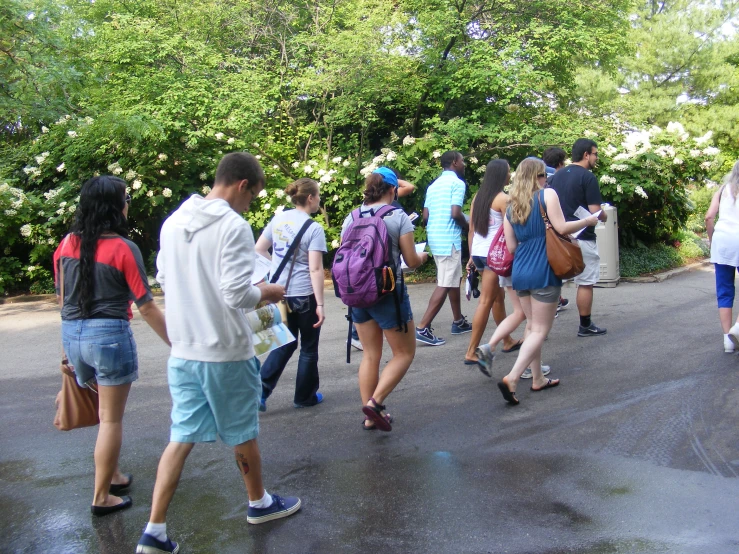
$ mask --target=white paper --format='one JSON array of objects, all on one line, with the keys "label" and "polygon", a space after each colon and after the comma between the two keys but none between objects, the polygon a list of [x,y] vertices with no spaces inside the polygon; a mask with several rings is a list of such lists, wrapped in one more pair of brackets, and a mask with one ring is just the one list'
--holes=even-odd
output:
[{"label": "white paper", "polygon": [[[418,243],[415,245],[415,249],[418,254],[422,253],[423,252],[425,248],[427,243],[425,242],[421,242],[423,243]],[[402,271],[409,270],[409,269],[401,254],[401,269]]]},{"label": "white paper", "polygon": [[246,314],[247,320],[252,332],[253,347],[257,356],[264,354],[291,342],[295,341],[295,338],[282,320],[279,310],[275,304],[269,304]]},{"label": "white paper", "polygon": [[419,216],[418,213],[414,212],[409,215],[409,218],[411,222],[412,222],[416,220]]},{"label": "white paper", "polygon": [[255,285],[263,281],[269,272],[271,268],[271,261],[265,257],[258,254],[256,254],[255,267],[252,275],[251,282],[254,286]]},{"label": "white paper", "polygon": [[[578,219],[582,220],[587,218],[592,215],[598,217],[602,211],[602,210],[592,213],[580,206],[579,206],[574,214]],[[583,228],[569,235],[573,239],[577,239],[582,232],[583,232],[585,228]]]}]

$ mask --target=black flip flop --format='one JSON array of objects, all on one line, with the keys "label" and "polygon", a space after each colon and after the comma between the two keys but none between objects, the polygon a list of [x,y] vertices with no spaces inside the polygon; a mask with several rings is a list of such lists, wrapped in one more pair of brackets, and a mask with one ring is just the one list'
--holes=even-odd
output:
[{"label": "black flip flop", "polygon": [[547,379],[547,384],[546,384],[542,387],[538,389],[534,389],[532,386],[530,390],[533,392],[537,392],[542,391],[546,389],[555,387],[559,385],[561,380],[557,379]]},{"label": "black flip flop", "polygon": [[519,400],[515,397],[515,391],[511,391],[508,386],[505,382],[501,380],[497,385],[501,392],[505,400],[509,403],[513,405],[519,404]]},{"label": "black flip flop", "polygon": [[478,361],[475,361],[464,359],[464,365],[469,366],[471,366],[478,365]]},{"label": "black flip flop", "polygon": [[133,479],[133,475],[129,473],[124,475],[127,479],[127,483],[117,484],[111,484],[109,488],[109,493],[118,496],[119,493],[127,489],[132,485]]},{"label": "black flip flop", "polygon": [[520,349],[523,343],[523,339],[521,339],[515,343],[511,348],[502,350],[503,353],[508,353],[516,351]]}]

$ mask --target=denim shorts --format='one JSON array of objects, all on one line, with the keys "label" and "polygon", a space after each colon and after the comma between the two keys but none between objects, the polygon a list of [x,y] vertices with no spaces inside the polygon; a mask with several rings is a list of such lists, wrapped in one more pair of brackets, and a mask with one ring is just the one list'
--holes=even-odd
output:
[{"label": "denim shorts", "polygon": [[[365,323],[370,320],[374,320],[379,325],[381,329],[386,330],[398,327],[398,321],[395,300],[395,293],[387,295],[374,305],[367,308],[351,308],[353,322],[359,324]],[[407,291],[404,286],[403,296],[400,302],[400,307],[401,323],[407,323],[413,319],[409,298]]]},{"label": "denim shorts", "polygon": [[[487,266],[487,258],[480,256],[472,256],[473,262],[479,273],[485,270],[493,271]],[[511,276],[505,277],[499,275],[499,284],[501,288],[503,288],[512,286]]]},{"label": "denim shorts", "polygon": [[262,392],[262,384],[260,376],[260,364],[256,357],[244,361],[224,362],[203,362],[170,357],[168,361],[168,380],[172,401],[170,441],[183,443],[214,442],[218,435],[226,445],[235,446],[256,438],[259,432],[258,415],[259,400]]},{"label": "denim shorts", "polygon": [[559,301],[561,291],[561,287],[557,286],[546,286],[548,287],[526,290],[516,290],[517,296],[522,297],[530,296],[542,303],[554,303]]},{"label": "denim shorts", "polygon": [[97,380],[98,385],[113,386],[131,383],[138,379],[138,365],[136,344],[128,321],[119,319],[80,319],[80,320],[62,320],[62,340],[64,351],[76,374],[76,379],[81,386],[92,380]]}]

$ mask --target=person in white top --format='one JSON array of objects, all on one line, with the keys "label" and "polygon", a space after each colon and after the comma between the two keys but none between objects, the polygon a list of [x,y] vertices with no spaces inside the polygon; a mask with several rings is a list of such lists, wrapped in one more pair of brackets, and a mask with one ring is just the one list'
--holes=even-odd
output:
[{"label": "person in white top", "polygon": [[[508,162],[502,159],[494,159],[487,164],[481,187],[473,199],[471,207],[468,240],[470,251],[470,259],[467,264],[468,271],[475,267],[481,274],[481,295],[472,322],[472,333],[464,361],[465,365],[475,365],[479,362],[475,353],[488,322],[491,309],[497,326],[506,319],[504,286],[510,286],[510,278],[500,277],[487,266],[487,256],[493,239],[503,222],[503,215],[507,207],[508,196],[504,191],[510,180],[510,168]],[[519,349],[522,341],[515,341],[508,332],[503,338],[503,352],[509,352]],[[516,296],[512,294],[512,302],[516,311],[520,312],[519,324],[524,321],[525,317]]]},{"label": "person in white top", "polygon": [[[705,217],[706,228],[711,248],[710,262],[715,265],[716,288],[720,321],[724,335],[724,352],[734,352],[739,346],[739,317],[732,327],[732,312],[735,294],[735,275],[739,266],[739,160],[734,165],[732,171],[726,176],[724,184],[714,195]],[[715,222],[716,214],[720,218]]]}]

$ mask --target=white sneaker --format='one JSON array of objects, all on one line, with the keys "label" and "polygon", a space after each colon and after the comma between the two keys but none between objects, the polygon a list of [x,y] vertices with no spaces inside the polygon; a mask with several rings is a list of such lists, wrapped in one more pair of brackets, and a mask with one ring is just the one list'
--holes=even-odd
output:
[{"label": "white sneaker", "polygon": [[739,323],[735,323],[731,328],[727,336],[733,344],[735,348],[739,348]]},{"label": "white sneaker", "polygon": [[727,353],[731,353],[735,352],[735,347],[734,343],[731,339],[729,334],[725,334],[723,339],[724,345],[724,352]]},{"label": "white sneaker", "polygon": [[[523,373],[521,376],[521,379],[532,379],[532,372],[531,368],[527,368]],[[545,376],[549,374],[551,370],[550,366],[546,365],[541,365],[542,373]]]},{"label": "white sneaker", "polygon": [[351,346],[357,350],[362,351],[363,351],[363,347],[359,339],[356,339],[352,338],[351,341]]}]

